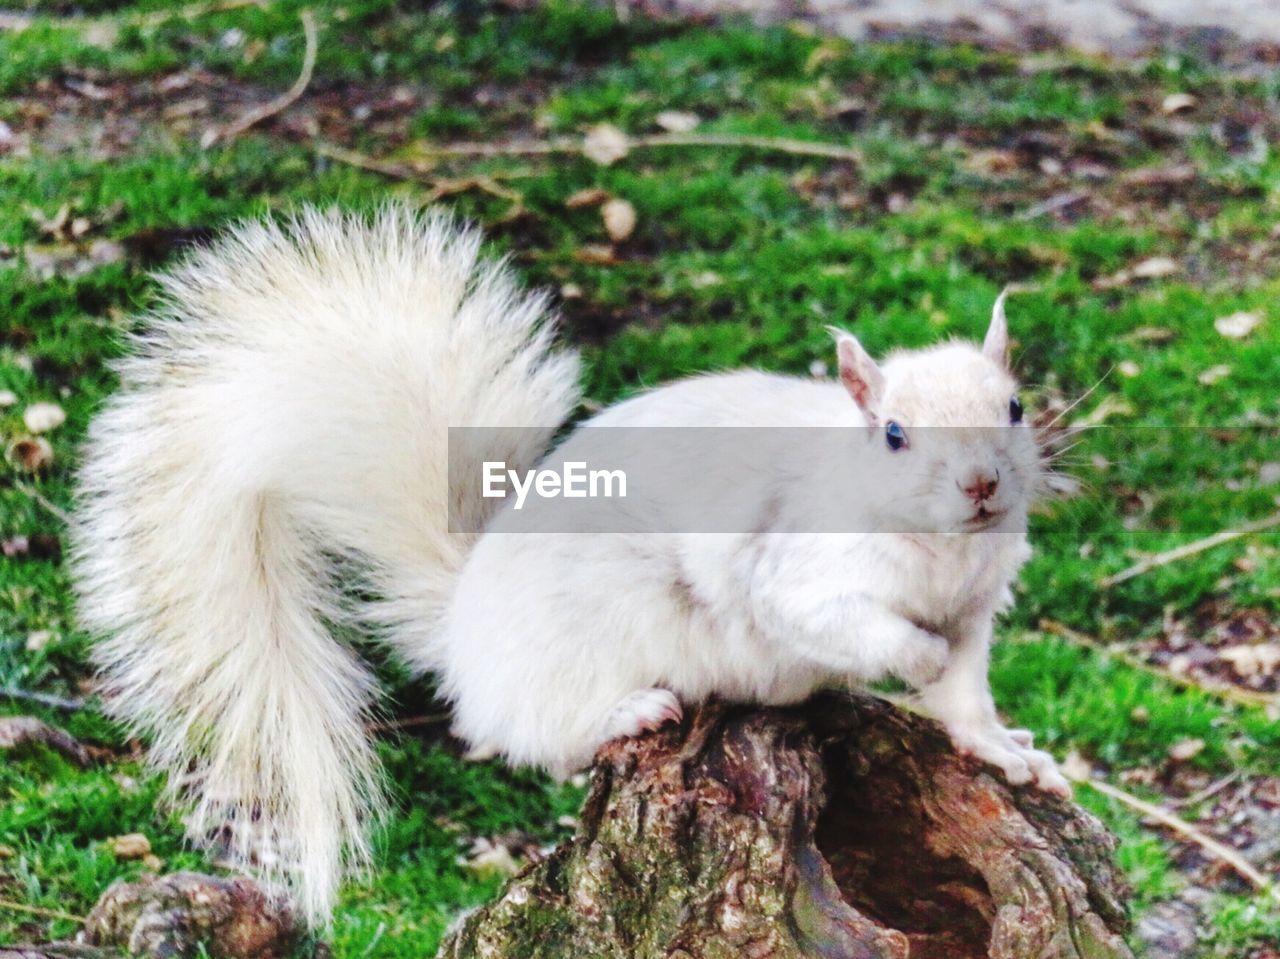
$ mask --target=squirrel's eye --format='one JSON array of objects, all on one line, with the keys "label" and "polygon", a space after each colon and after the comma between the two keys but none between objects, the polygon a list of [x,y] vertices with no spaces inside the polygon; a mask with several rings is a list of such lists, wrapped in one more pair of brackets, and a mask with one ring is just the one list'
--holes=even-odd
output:
[{"label": "squirrel's eye", "polygon": [[1023,408],[1019,398],[1015,395],[1009,400],[1009,412],[1011,423],[1020,423],[1023,418]]},{"label": "squirrel's eye", "polygon": [[890,449],[896,451],[902,449],[906,444],[906,434],[902,427],[895,421],[889,421],[886,425],[885,429],[886,441]]}]

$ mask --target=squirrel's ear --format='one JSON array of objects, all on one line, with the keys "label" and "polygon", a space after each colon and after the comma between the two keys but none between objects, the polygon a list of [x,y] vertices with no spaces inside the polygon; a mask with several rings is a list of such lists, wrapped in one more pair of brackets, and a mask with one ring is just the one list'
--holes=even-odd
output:
[{"label": "squirrel's ear", "polygon": [[983,354],[994,362],[1002,366],[1007,365],[1008,345],[1008,335],[1007,320],[1004,306],[1009,290],[1007,286],[999,295],[994,305],[992,316],[983,344]]},{"label": "squirrel's ear", "polygon": [[876,411],[882,398],[885,384],[883,373],[857,339],[849,332],[833,327],[830,330],[836,341],[840,381],[858,406],[874,422],[876,418]]}]

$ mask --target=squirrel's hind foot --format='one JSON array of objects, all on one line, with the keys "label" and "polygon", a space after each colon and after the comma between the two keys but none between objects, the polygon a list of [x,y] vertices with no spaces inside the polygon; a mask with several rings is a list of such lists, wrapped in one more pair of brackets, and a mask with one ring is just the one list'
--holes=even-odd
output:
[{"label": "squirrel's hind foot", "polygon": [[655,687],[636,691],[624,697],[609,713],[604,723],[601,739],[602,743],[621,738],[627,738],[656,730],[670,722],[679,723],[683,715],[682,708],[677,697],[668,690]]}]

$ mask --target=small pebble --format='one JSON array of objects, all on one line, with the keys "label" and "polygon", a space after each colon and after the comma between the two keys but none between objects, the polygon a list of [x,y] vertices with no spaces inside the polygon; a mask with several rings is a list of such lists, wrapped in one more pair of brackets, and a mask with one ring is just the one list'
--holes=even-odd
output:
[{"label": "small pebble", "polygon": [[28,405],[23,413],[23,421],[29,431],[36,434],[47,432],[56,428],[64,423],[66,419],[66,415],[63,409],[56,404],[47,402],[38,402]]},{"label": "small pebble", "polygon": [[126,860],[143,859],[151,854],[151,847],[148,838],[139,832],[116,837],[110,840],[112,850],[117,859]]}]

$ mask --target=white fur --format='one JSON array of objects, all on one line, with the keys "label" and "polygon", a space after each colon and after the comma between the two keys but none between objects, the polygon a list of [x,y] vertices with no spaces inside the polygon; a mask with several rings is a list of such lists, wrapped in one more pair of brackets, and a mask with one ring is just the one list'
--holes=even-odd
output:
[{"label": "white fur", "polygon": [[[447,220],[390,207],[371,221],[310,212],[286,223],[248,223],[162,277],[165,296],[119,370],[124,385],[94,422],[83,468],[75,555],[83,622],[108,637],[96,649],[113,713],[149,734],[152,761],[170,772],[178,798],[195,803],[188,827],[197,839],[218,830],[240,860],[275,855],[266,872],[294,884],[311,919],[326,917],[344,864],[366,861],[366,822],[382,803],[377,770],[364,724],[374,689],[360,660],[332,638],[325,623],[341,618],[327,555],[359,557],[384,602],[370,613],[409,662],[424,670],[437,664],[431,641],[472,536],[447,534],[446,425],[544,427],[514,432],[505,459],[530,466],[577,403],[577,360],[568,353],[553,354],[543,299],[520,293],[504,266],[477,260],[480,238]],[[484,526],[491,502],[472,497],[454,504],[460,527],[475,534]]]},{"label": "white fur", "polygon": [[[602,412],[553,453],[554,462],[590,456],[592,427],[858,427],[850,444],[802,470],[783,460],[753,464],[781,495],[752,533],[511,533],[532,523],[527,515],[499,512],[465,565],[445,624],[442,677],[461,735],[497,746],[509,759],[565,773],[587,762],[607,735],[614,710],[634,692],[660,686],[693,703],[710,695],[767,703],[795,702],[822,686],[869,682],[894,674],[923,689],[922,698],[962,746],[1026,782],[1029,757],[1010,754],[985,681],[992,618],[1011,601],[1010,584],[1027,556],[1026,513],[1039,480],[1037,447],[1029,429],[1005,429],[1015,382],[1004,368],[969,345],[953,344],[895,356],[882,366],[882,396],[875,411],[860,411],[840,385],[747,372],[693,378],[657,389]],[[1005,514],[989,529],[970,533],[964,523],[974,511],[956,482],[987,462],[1000,465],[1002,480],[991,505]],[[746,466],[698,458],[691,453],[697,483],[731,492]],[[833,485],[851,490],[835,528],[865,532],[817,533],[823,517],[806,515],[815,503],[829,509]],[[893,453],[867,424],[873,414],[881,424],[894,419],[908,429],[914,448]],[[1065,786],[1046,772],[1041,783],[1059,792]],[[917,533],[922,523],[939,533]]]},{"label": "white fur", "polygon": [[[547,458],[562,462],[607,426],[876,426],[806,463],[689,461],[699,483],[720,483],[732,498],[734,467],[749,468],[777,493],[771,503],[742,503],[760,522],[741,533],[512,533],[510,508],[491,516],[473,489],[453,504],[461,533],[448,535],[447,425],[519,426],[459,467],[478,477],[481,458],[532,467],[576,402],[576,359],[552,352],[541,301],[520,296],[503,269],[476,263],[476,235],[392,209],[370,224],[313,213],[284,225],[247,225],[165,278],[168,298],[122,373],[126,384],[95,423],[85,468],[77,560],[85,623],[109,636],[97,649],[115,712],[151,734],[153,756],[197,805],[191,828],[198,836],[234,817],[231,841],[242,857],[271,847],[314,921],[326,916],[344,861],[364,859],[363,822],[379,803],[378,779],[362,724],[372,691],[367,671],[324,627],[340,615],[325,556],[333,552],[362,561],[382,602],[368,614],[410,665],[438,672],[462,736],[497,747],[509,760],[565,773],[587,762],[601,742],[675,718],[680,705],[713,696],[766,703],[795,702],[821,686],[861,683],[894,673],[921,688],[922,702],[947,725],[959,746],[1001,766],[1011,779],[1066,789],[1048,757],[999,725],[985,677],[992,622],[1026,556],[1026,512],[1040,475],[1030,430],[972,428],[1005,426],[1013,380],[996,354],[958,343],[892,357],[880,367],[842,333],[842,385],[747,372],[695,378],[660,388],[604,411]],[[962,486],[973,469],[1000,469],[993,519],[976,529]],[[907,429],[911,448],[890,452],[880,428],[892,419]],[[820,493],[849,488],[847,503]]]}]

